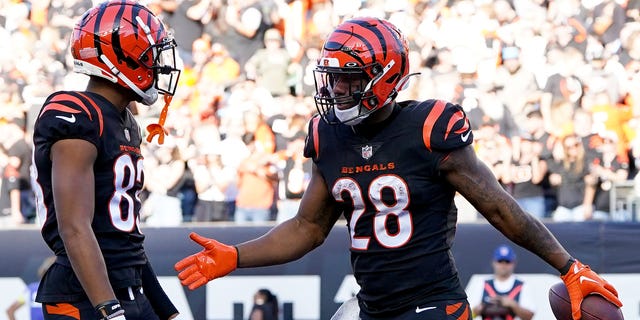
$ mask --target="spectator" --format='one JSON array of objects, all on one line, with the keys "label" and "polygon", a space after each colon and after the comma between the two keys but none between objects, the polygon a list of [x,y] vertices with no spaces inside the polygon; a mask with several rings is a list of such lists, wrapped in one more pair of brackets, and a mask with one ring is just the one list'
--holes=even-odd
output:
[{"label": "spectator", "polygon": [[583,85],[576,73],[580,65],[584,64],[584,58],[581,52],[574,48],[567,48],[563,50],[556,48],[552,48],[551,51],[559,50],[553,55],[558,55],[558,60],[553,62],[556,63],[550,67],[553,73],[548,78],[540,100],[542,113],[546,120],[550,121],[548,129],[556,128],[560,126],[558,119],[570,119],[570,114],[562,114],[555,116],[557,110],[560,103],[568,103],[568,107],[572,110],[579,107],[579,101],[583,94]]},{"label": "spectator", "polygon": [[591,170],[598,180],[597,182],[596,191],[594,202],[594,216],[598,216],[605,217],[610,220],[619,221],[629,221],[631,217],[629,212],[630,208],[619,208],[614,204],[613,211],[611,210],[610,193],[612,188],[618,183],[626,181],[628,174],[629,163],[627,157],[621,157],[617,151],[616,147],[619,140],[617,134],[611,131],[603,131],[598,135],[602,140],[599,150],[599,157],[594,160]]},{"label": "spectator", "polygon": [[239,166],[252,154],[247,144],[242,139],[245,132],[243,118],[235,116],[230,116],[227,123],[228,127],[225,131],[224,138],[220,142],[219,148],[224,151],[221,155],[221,162],[225,169],[233,170],[235,178],[226,189],[226,197],[229,207],[229,215],[231,220],[235,220],[236,202],[239,190],[238,189],[238,178],[237,171]]},{"label": "spectator", "polygon": [[593,100],[601,93],[608,94],[609,101],[618,102],[622,99],[620,79],[619,75],[624,73],[624,67],[617,61],[618,57],[612,58],[611,54],[606,53],[603,48],[596,45],[592,52],[588,52],[587,62],[580,70],[578,74],[584,84],[584,95],[582,103],[582,107],[587,108],[593,104]]},{"label": "spectator", "polygon": [[1,197],[7,197],[10,209],[11,220],[15,224],[27,223],[35,221],[35,207],[33,191],[31,190],[30,171],[32,147],[27,141],[25,134],[25,122],[23,118],[13,118],[2,127],[1,134],[3,138],[1,147],[5,148],[8,161],[3,174],[2,193]]},{"label": "spectator", "polygon": [[593,115],[591,111],[581,108],[579,108],[574,111],[572,119],[573,132],[581,139],[583,145],[586,146],[585,150],[586,154],[585,156],[588,163],[593,163],[593,160],[598,157],[598,148],[601,142],[601,140],[596,132],[596,128],[594,126]]},{"label": "spectator", "polygon": [[509,167],[511,152],[509,141],[505,136],[499,134],[499,125],[493,119],[487,118],[475,132],[474,141],[474,148],[479,159],[485,163],[499,182],[504,186],[503,178],[504,178]]},{"label": "spectator", "polygon": [[48,25],[57,28],[61,34],[69,34],[72,30],[74,25],[78,18],[88,10],[93,5],[91,0],[54,0],[49,2],[49,6],[47,12],[47,17]]},{"label": "spectator", "polygon": [[173,140],[168,140],[162,147],[158,147],[152,150],[153,156],[146,158],[150,160],[145,162],[145,184],[146,188],[149,192],[149,196],[146,200],[144,206],[144,220],[148,225],[159,226],[174,226],[179,224],[183,221],[181,200],[177,196],[185,177],[186,162],[182,157],[178,148]]},{"label": "spectator", "polygon": [[485,280],[483,288],[482,297],[480,301],[469,301],[474,306],[472,310],[474,317],[479,316],[484,320],[502,320],[506,319],[525,320],[531,320],[535,313],[536,308],[527,285],[522,280],[518,279],[514,272],[517,263],[515,251],[509,245],[501,245],[495,249],[492,260],[493,276],[489,279]]},{"label": "spectator", "polygon": [[277,297],[269,290],[264,288],[258,290],[254,295],[254,304],[250,313],[248,320],[279,320],[279,306]]},{"label": "spectator", "polygon": [[609,131],[615,132],[618,136],[617,153],[625,157],[628,149],[628,142],[624,131],[625,125],[632,119],[632,110],[611,100],[609,94],[603,90],[594,95],[592,103],[588,104],[584,102],[584,109],[589,111],[592,113],[593,123],[593,128],[594,132]]},{"label": "spectator", "polygon": [[163,19],[172,30],[174,37],[180,41],[178,48],[178,52],[181,59],[187,64],[193,63],[192,50],[192,46],[195,41],[203,35],[204,26],[200,18],[204,13],[198,13],[193,11],[203,9],[197,6],[201,2],[206,2],[206,0],[153,0],[160,8],[164,13],[160,15]]},{"label": "spectator", "polygon": [[550,183],[558,188],[558,206],[553,214],[554,221],[582,221],[594,219],[593,205],[594,201],[596,178],[589,171],[590,163],[587,162],[585,146],[579,137],[573,133],[564,137],[561,141],[561,159],[554,164],[551,168]]},{"label": "spectator", "polygon": [[230,93],[227,97],[223,105],[219,111],[219,115],[221,119],[221,127],[223,134],[227,127],[224,123],[224,118],[236,117],[240,118],[244,118],[244,112],[250,110],[255,111],[256,107],[259,112],[263,115],[272,115],[276,112],[279,111],[275,100],[269,91],[265,88],[257,86],[254,79],[244,79],[236,83],[231,88]]},{"label": "spectator", "polygon": [[514,116],[517,123],[521,123],[526,115],[524,114],[526,103],[537,100],[538,93],[538,86],[534,74],[523,66],[521,62],[520,51],[519,47],[504,47],[501,52],[501,64],[497,69],[495,84],[501,88],[498,94],[500,99]]},{"label": "spectator", "polygon": [[593,21],[589,28],[590,32],[597,37],[598,41],[603,45],[608,53],[616,53],[620,48],[620,32],[626,20],[625,10],[614,0],[603,0],[596,5],[593,9]]},{"label": "spectator", "polygon": [[256,110],[249,110],[244,113],[244,128],[245,133],[243,139],[246,144],[255,143],[255,151],[269,155],[275,152],[276,145],[275,136],[270,126],[268,125],[260,112]]},{"label": "spectator", "polygon": [[[637,26],[632,27],[631,25],[626,28],[626,37],[622,39],[622,47],[619,56],[620,63],[624,66],[625,69],[634,73],[640,70],[640,27],[636,25]],[[640,2],[637,2],[639,6],[640,6]]]},{"label": "spectator", "polygon": [[294,71],[294,67],[291,57],[286,49],[282,47],[283,40],[279,31],[273,28],[266,30],[264,37],[264,43],[265,47],[256,51],[249,59],[245,65],[246,78],[255,79],[257,85],[268,89],[272,96],[276,97],[290,94],[292,91],[289,80]]},{"label": "spectator", "polygon": [[[237,82],[240,75],[240,65],[230,56],[228,51],[222,43],[216,42],[209,46],[207,40],[201,39],[196,42],[203,42],[203,48],[197,50],[194,47],[194,58],[203,60],[202,66],[197,71],[197,81],[190,101],[191,109],[197,114],[199,119],[205,119],[212,117],[215,121],[219,121],[217,112],[228,88]],[[206,51],[206,57],[200,58],[201,55],[200,50]]]},{"label": "spectator", "polygon": [[271,28],[273,24],[268,14],[264,14],[268,11],[266,6],[262,1],[256,0],[228,0],[224,14],[225,32],[221,34],[221,40],[228,49],[234,59],[238,62],[240,66],[244,66],[249,58],[259,49],[263,46],[264,35],[267,29]]},{"label": "spectator", "polygon": [[194,176],[198,199],[195,210],[193,222],[220,221],[231,221],[233,205],[229,203],[233,200],[227,197],[227,191],[235,181],[236,171],[228,166],[224,166],[221,159],[222,150],[219,145],[211,145],[201,149],[201,155],[194,167]]},{"label": "spectator", "polygon": [[282,169],[282,177],[280,183],[280,190],[282,190],[278,207],[277,221],[281,222],[293,217],[297,212],[299,202],[309,182],[311,175],[311,161],[303,156],[304,143],[306,135],[303,131],[299,131],[288,142],[287,148],[284,152],[284,166]]},{"label": "spectator", "polygon": [[434,98],[438,99],[453,100],[456,96],[456,89],[461,81],[460,73],[459,73],[454,64],[453,55],[450,48],[446,47],[441,47],[436,50],[434,61],[435,62],[431,69],[432,69],[430,80],[422,79],[422,81],[426,81],[432,84],[434,94]]},{"label": "spectator", "polygon": [[[539,155],[540,160],[545,161],[547,169],[544,177],[541,183],[544,193],[545,211],[544,218],[550,218],[557,205],[557,189],[549,183],[549,163],[552,159],[552,155],[551,150],[555,141],[555,139],[549,133],[545,131],[543,118],[538,105],[529,105],[525,110],[526,119],[523,126],[524,130],[524,137],[537,142],[541,148]],[[514,150],[514,154],[521,152],[517,146]]]},{"label": "spectator", "polygon": [[491,86],[484,91],[480,96],[478,101],[480,109],[484,117],[490,118],[497,122],[499,126],[499,130],[500,134],[510,139],[519,134],[520,129],[514,120],[514,116],[511,112],[498,97],[499,91],[503,88],[499,87]]},{"label": "spectator", "polygon": [[591,11],[584,6],[582,1],[573,0],[558,2],[550,2],[548,5],[548,21],[552,21],[551,28],[552,35],[550,42],[554,45],[564,48],[571,47],[576,49],[583,54],[587,47],[589,36],[588,29],[588,23],[591,19]]},{"label": "spectator", "polygon": [[508,184],[512,195],[523,209],[525,211],[541,219],[545,217],[545,207],[544,190],[542,182],[547,172],[547,165],[546,160],[542,159],[543,145],[539,142],[531,139],[521,138],[519,142],[517,157],[512,157],[512,161],[508,164],[508,168],[502,178],[503,183]]},{"label": "spectator", "polygon": [[278,178],[276,165],[272,154],[267,153],[258,145],[258,141],[250,141],[247,145],[250,151],[250,155],[242,162],[238,168],[238,194],[236,198],[236,203],[235,222],[240,223],[250,222],[257,223],[272,220],[273,210],[276,203],[276,183]]}]

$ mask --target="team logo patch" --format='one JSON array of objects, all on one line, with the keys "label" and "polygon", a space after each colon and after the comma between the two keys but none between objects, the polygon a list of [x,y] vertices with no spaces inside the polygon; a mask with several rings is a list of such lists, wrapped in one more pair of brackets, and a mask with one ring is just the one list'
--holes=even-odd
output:
[{"label": "team logo patch", "polygon": [[338,59],[336,58],[330,58],[324,57],[326,58],[321,58],[320,62],[319,60],[319,65],[321,65],[325,67],[340,67],[340,64]]},{"label": "team logo patch", "polygon": [[364,159],[367,160],[372,157],[373,153],[373,147],[370,145],[363,145],[361,149],[361,154]]},{"label": "team logo patch", "polygon": [[124,130],[124,135],[127,141],[131,141],[129,140],[131,139],[129,130],[126,127]]}]

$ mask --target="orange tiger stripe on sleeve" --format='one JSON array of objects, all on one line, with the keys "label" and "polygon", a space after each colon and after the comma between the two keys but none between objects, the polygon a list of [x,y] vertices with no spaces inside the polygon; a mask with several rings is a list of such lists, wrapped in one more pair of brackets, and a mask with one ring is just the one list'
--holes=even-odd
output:
[{"label": "orange tiger stripe on sleeve", "polygon": [[425,120],[423,127],[423,141],[427,149],[431,152],[431,138],[433,129],[437,120],[442,114],[446,106],[446,102],[442,101],[443,100],[438,100],[433,108]]},{"label": "orange tiger stripe on sleeve", "polygon": [[102,135],[104,126],[102,113],[100,108],[96,105],[95,101],[91,99],[84,94],[80,93],[77,94],[79,94],[89,101],[93,108],[95,109],[98,116],[99,123],[100,129],[99,133],[101,137]]}]

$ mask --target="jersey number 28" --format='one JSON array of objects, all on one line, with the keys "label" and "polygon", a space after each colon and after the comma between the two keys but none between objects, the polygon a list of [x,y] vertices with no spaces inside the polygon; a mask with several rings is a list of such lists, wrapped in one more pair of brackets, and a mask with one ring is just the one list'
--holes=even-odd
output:
[{"label": "jersey number 28", "polygon": [[[353,212],[349,221],[351,242],[352,249],[357,250],[367,250],[371,239],[371,235],[356,235],[356,224],[363,223],[369,225],[373,224],[372,232],[378,243],[384,247],[391,248],[397,248],[402,246],[408,242],[412,235],[413,225],[411,214],[407,209],[409,205],[408,187],[405,181],[395,175],[381,175],[371,182],[367,191],[370,202],[374,205],[376,212],[373,218],[373,222],[362,220],[366,207],[361,187],[358,182],[350,178],[341,178],[337,180],[332,189],[332,193],[337,202],[343,202],[342,192],[348,192],[353,202]],[[382,193],[385,188],[389,188],[392,192],[395,198],[395,202],[390,204],[384,202],[382,198]],[[387,219],[392,215],[396,217],[398,227],[396,232],[391,232],[387,227]]]}]

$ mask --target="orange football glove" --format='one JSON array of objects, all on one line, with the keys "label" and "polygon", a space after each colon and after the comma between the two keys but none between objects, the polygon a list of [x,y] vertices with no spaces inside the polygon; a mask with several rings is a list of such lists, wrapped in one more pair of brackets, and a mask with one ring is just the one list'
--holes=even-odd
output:
[{"label": "orange football glove", "polygon": [[236,247],[223,244],[215,240],[204,237],[192,232],[189,237],[204,248],[201,252],[189,256],[177,262],[174,266],[175,270],[179,272],[178,277],[181,281],[182,285],[187,286],[190,290],[194,290],[199,287],[216,278],[222,277],[235,270],[237,266],[238,253]]},{"label": "orange football glove", "polygon": [[571,302],[572,312],[572,316],[574,320],[581,320],[581,304],[585,296],[592,294],[598,294],[617,306],[621,308],[622,304],[618,298],[618,294],[615,288],[609,283],[598,275],[598,274],[591,270],[589,266],[583,264],[576,259],[570,267],[569,271],[561,277],[567,288]]}]

